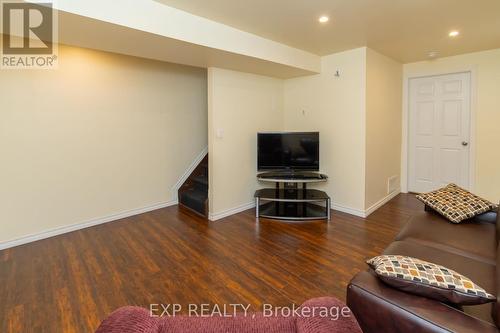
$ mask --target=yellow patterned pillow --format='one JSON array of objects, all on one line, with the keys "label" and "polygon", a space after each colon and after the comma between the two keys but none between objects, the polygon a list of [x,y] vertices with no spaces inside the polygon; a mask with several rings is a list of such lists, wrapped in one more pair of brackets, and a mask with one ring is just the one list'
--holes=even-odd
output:
[{"label": "yellow patterned pillow", "polygon": [[379,278],[386,283],[400,290],[444,302],[448,302],[456,304],[469,305],[481,304],[495,301],[496,297],[486,291],[468,278],[452,270],[442,266],[407,256],[395,255],[381,255],[368,260],[367,264],[374,269]]},{"label": "yellow patterned pillow", "polygon": [[496,205],[469,192],[454,184],[450,184],[440,189],[427,193],[417,195],[416,198],[418,199],[445,217],[450,221],[454,223],[459,223],[463,221],[496,208]]}]

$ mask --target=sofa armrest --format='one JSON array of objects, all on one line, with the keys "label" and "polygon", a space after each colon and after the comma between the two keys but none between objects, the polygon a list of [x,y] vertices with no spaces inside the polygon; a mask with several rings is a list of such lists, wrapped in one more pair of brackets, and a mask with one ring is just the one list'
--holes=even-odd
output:
[{"label": "sofa armrest", "polygon": [[495,224],[497,223],[498,214],[497,210],[492,210],[478,215],[473,218],[474,223],[475,222],[479,222]]},{"label": "sofa armrest", "polygon": [[468,315],[457,309],[434,300],[406,293],[388,286],[378,279],[372,271],[358,273],[351,281],[347,291],[347,304],[355,315],[364,333],[371,333],[384,332],[388,333],[403,332],[441,333],[446,332],[477,332],[498,333],[497,327],[491,324]]}]

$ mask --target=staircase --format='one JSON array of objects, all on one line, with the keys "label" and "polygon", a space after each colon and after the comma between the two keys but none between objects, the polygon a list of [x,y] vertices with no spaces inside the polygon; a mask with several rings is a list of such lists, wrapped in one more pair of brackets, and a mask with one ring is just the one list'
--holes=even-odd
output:
[{"label": "staircase", "polygon": [[208,216],[208,153],[194,170],[184,183],[178,190],[179,206],[180,208],[185,209],[207,218]]}]

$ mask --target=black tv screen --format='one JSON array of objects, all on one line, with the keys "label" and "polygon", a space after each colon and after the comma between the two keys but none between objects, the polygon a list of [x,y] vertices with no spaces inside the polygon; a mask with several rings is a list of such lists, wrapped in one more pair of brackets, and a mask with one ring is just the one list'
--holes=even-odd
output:
[{"label": "black tv screen", "polygon": [[319,171],[319,132],[286,132],[281,133],[258,133],[257,138],[258,161],[257,166],[259,171],[270,170],[304,170]]}]

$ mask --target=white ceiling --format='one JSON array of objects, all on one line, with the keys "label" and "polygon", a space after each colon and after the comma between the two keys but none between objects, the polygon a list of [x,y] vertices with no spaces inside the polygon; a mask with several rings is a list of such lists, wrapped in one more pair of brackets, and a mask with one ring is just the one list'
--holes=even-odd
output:
[{"label": "white ceiling", "polygon": [[201,67],[217,67],[281,78],[289,78],[321,72],[321,58],[317,55],[260,37],[208,19],[150,0],[120,0],[120,6],[116,6],[116,0],[87,0],[83,1],[67,0],[59,0],[53,3],[58,12],[59,43],[169,62]]},{"label": "white ceiling", "polygon": [[[297,48],[320,55],[325,55],[362,46],[367,46],[404,63],[427,59],[429,51],[437,51],[440,57],[496,48],[500,48],[500,0],[155,0],[161,3]],[[461,31],[460,37],[452,39],[448,37],[448,32],[454,29]],[[321,25],[317,20],[320,15],[327,15],[331,18],[328,23]]]}]

